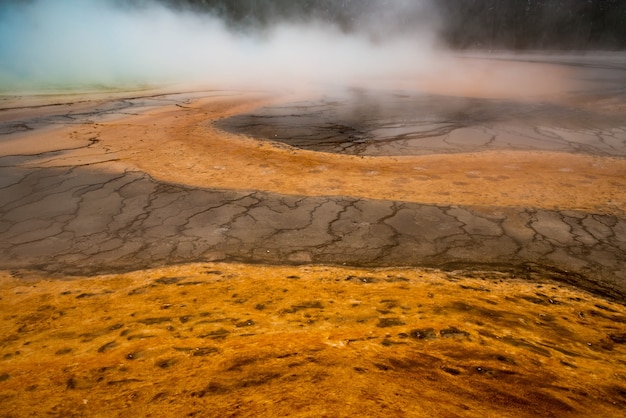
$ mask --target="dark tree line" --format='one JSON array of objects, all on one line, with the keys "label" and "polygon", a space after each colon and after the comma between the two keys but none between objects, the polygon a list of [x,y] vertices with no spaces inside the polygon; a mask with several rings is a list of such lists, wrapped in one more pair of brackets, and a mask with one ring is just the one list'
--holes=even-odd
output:
[{"label": "dark tree line", "polygon": [[440,8],[445,23],[442,34],[443,38],[452,46],[459,48],[477,47],[482,48],[547,49],[626,49],[626,1],[620,0],[439,0]]},{"label": "dark tree line", "polygon": [[[315,20],[337,25],[347,32],[361,30],[360,25],[371,27],[372,19],[387,16],[389,11],[402,11],[403,16],[399,16],[405,25],[419,21],[421,17],[418,12],[423,10],[422,3],[430,2],[430,0],[421,3],[414,0],[157,0],[172,7],[180,9],[189,9],[195,11],[206,11],[218,16],[234,27],[241,29],[258,29],[274,23],[287,21],[296,23]],[[380,22],[384,26],[389,26],[388,21]],[[414,22],[409,22],[410,17]]]},{"label": "dark tree line", "polygon": [[466,48],[549,49],[626,49],[626,0],[381,0],[156,0],[178,9],[188,9],[198,12],[209,12],[222,18],[233,28],[240,30],[259,30],[279,21],[295,22],[317,20],[334,24],[347,32],[358,31],[384,33],[408,33],[426,23],[436,22],[442,41],[452,47],[462,49]]}]

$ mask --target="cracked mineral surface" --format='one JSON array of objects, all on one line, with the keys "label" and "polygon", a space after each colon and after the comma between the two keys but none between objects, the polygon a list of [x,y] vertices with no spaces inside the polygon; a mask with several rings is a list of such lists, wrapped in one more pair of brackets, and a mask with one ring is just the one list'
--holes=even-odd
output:
[{"label": "cracked mineral surface", "polygon": [[[133,414],[283,415],[305,410],[302,416],[353,415],[365,407],[375,415],[515,416],[618,415],[626,404],[624,329],[626,285],[626,101],[623,88],[626,68],[610,66],[613,83],[583,88],[550,99],[462,97],[406,89],[377,91],[363,88],[290,94],[181,88],[0,97],[0,246],[2,338],[0,345],[0,404],[10,417],[35,414],[119,416],[124,409]],[[585,79],[587,67],[571,66],[571,78]]]}]

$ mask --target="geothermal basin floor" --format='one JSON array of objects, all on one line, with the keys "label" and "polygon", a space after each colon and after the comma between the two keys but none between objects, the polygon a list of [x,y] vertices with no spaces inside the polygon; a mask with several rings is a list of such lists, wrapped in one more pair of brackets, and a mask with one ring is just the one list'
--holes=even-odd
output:
[{"label": "geothermal basin floor", "polygon": [[[560,125],[563,103],[543,120],[529,109],[523,126],[483,116],[494,110],[483,106],[477,124],[435,130],[455,149],[431,149],[426,155],[406,153],[424,133],[422,124],[408,142],[405,123],[401,141],[390,141],[389,114],[368,121],[358,138],[346,129],[348,116],[326,112],[317,126],[310,115],[318,99],[241,91],[164,89],[151,91],[3,96],[0,102],[0,307],[2,339],[0,346],[0,406],[6,416],[103,416],[242,415],[351,416],[365,411],[374,416],[619,416],[626,405],[626,309],[624,305],[626,290],[626,161],[623,157],[626,127],[619,125],[620,101],[576,102],[576,111],[593,120],[593,128]],[[330,149],[318,150],[283,140],[302,134],[291,130],[298,114],[324,132],[334,131]],[[542,140],[525,137],[523,150],[505,144],[541,125],[536,135],[553,135],[552,149],[541,148]],[[279,113],[271,132],[240,132],[256,114],[264,120]],[[460,105],[441,98],[443,113]],[[509,135],[488,141],[478,132]],[[593,104],[604,116],[586,115]],[[574,142],[589,142],[587,147],[570,147]],[[375,106],[358,110],[370,115]]]}]

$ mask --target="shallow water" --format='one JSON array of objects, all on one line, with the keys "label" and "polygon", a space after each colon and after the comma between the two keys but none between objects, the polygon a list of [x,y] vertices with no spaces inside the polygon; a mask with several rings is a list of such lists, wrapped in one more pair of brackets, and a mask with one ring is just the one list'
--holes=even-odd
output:
[{"label": "shallow water", "polygon": [[[434,93],[427,89],[388,90],[361,88],[322,91],[317,99],[271,105],[222,120],[216,125],[231,132],[283,143],[301,149],[356,155],[415,155],[474,152],[497,150],[549,151],[618,156],[626,156],[626,124],[623,111],[626,104],[626,65],[617,65],[612,61],[595,61],[582,57],[579,62],[550,62],[553,67],[562,66],[565,81],[572,85],[557,95],[520,97],[484,97],[466,96],[461,92]],[[483,83],[488,84],[490,75],[485,72]],[[495,67],[499,60],[492,60]]]}]

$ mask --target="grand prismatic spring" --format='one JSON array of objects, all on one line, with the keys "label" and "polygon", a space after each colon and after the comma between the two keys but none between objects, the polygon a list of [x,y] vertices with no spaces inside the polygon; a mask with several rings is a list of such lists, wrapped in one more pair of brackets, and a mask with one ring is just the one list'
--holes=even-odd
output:
[{"label": "grand prismatic spring", "polygon": [[464,68],[462,78],[447,68],[418,78],[402,75],[301,88],[235,87],[194,83],[108,89],[50,90],[0,95],[0,416],[41,416],[384,416],[499,417],[624,416],[626,401],[626,62],[623,54],[460,54],[449,58],[452,67]]}]

